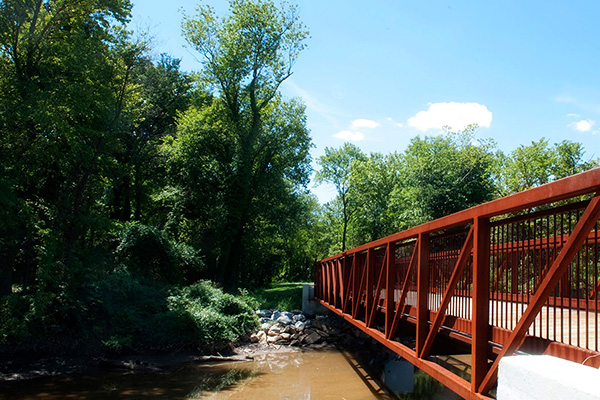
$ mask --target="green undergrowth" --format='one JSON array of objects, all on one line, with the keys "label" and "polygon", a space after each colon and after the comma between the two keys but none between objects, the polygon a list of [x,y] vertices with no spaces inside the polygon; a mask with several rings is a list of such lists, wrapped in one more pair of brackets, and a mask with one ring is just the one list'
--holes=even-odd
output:
[{"label": "green undergrowth", "polygon": [[302,283],[276,283],[268,287],[255,290],[250,295],[258,304],[260,308],[265,309],[294,310],[298,310],[302,309]]},{"label": "green undergrowth", "polygon": [[243,293],[237,296],[225,293],[210,281],[202,281],[186,286],[177,286],[159,283],[134,275],[122,270],[113,273],[103,279],[80,288],[77,296],[66,297],[54,294],[40,293],[27,295],[15,294],[0,299],[0,344],[5,352],[13,350],[47,352],[97,348],[112,352],[163,350],[178,348],[207,348],[225,345],[236,340],[256,327],[257,321],[254,311],[258,306],[255,300]]}]

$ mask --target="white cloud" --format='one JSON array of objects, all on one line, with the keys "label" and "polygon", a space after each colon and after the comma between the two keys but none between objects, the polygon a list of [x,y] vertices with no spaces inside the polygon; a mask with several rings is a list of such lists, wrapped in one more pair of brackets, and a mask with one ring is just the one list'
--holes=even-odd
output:
[{"label": "white cloud", "polygon": [[364,137],[363,133],[357,131],[353,131],[343,130],[333,135],[333,137],[345,140],[352,141],[360,141],[364,139]]},{"label": "white cloud", "polygon": [[567,117],[572,117],[576,118],[580,117],[580,114],[572,113],[568,114],[567,113]]},{"label": "white cloud", "polygon": [[578,131],[583,132],[587,132],[591,131],[593,126],[595,125],[595,121],[591,120],[582,120],[568,125],[572,127]]},{"label": "white cloud", "polygon": [[351,124],[352,128],[375,128],[380,126],[380,124],[375,121],[364,119],[357,119],[351,122],[353,123]]},{"label": "white cloud", "polygon": [[421,111],[407,121],[408,125],[416,128],[422,131],[426,131],[430,129],[440,129],[447,125],[454,130],[461,130],[472,124],[476,124],[482,127],[489,127],[492,120],[492,112],[489,111],[486,106],[476,103],[465,103],[450,102],[446,103],[430,103],[428,111]]}]

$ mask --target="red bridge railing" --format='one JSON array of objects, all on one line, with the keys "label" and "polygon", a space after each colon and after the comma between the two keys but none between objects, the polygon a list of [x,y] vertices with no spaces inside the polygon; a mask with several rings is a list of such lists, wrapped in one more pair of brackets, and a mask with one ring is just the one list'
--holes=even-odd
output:
[{"label": "red bridge railing", "polygon": [[[516,353],[548,354],[597,367],[600,363],[599,351],[600,267],[600,167],[586,172],[468,209],[355,248],[320,261],[315,270],[315,297],[324,305],[441,382],[465,399],[488,399],[496,383],[499,360],[504,356]],[[433,344],[442,336],[463,343],[470,351],[470,376],[458,375],[438,363],[432,355]]]}]

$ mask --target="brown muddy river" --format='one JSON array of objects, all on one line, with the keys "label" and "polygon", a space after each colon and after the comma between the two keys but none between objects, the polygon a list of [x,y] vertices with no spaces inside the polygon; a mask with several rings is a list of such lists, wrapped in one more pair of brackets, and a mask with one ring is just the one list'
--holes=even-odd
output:
[{"label": "brown muddy river", "polygon": [[[222,400],[226,399],[277,400],[325,400],[330,399],[343,400],[389,399],[378,384],[349,353],[332,350],[265,354],[255,357],[254,361],[211,364],[200,364],[190,363],[160,372],[139,372],[133,373],[107,372],[90,376],[79,376],[46,378],[1,385],[0,400],[25,399],[42,399],[46,400],[71,399],[196,399]],[[446,398],[437,393],[435,397],[408,397],[412,398]]]}]

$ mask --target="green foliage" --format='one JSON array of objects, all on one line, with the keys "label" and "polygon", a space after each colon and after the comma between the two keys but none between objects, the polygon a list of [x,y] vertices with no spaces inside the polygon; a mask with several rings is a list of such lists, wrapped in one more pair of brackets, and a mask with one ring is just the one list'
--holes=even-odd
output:
[{"label": "green foliage", "polygon": [[495,155],[493,151],[495,144],[492,140],[476,140],[474,135],[476,127],[469,127],[465,131],[432,137],[414,138],[404,153],[404,161],[401,175],[404,181],[400,191],[399,208],[410,207],[416,209],[414,213],[417,219],[411,223],[433,220],[488,201],[493,198],[494,186],[492,179],[492,168]]},{"label": "green foliage", "polygon": [[125,232],[122,240],[117,249],[118,259],[133,272],[157,281],[161,281],[173,283],[190,282],[198,279],[202,272],[204,265],[202,260],[197,251],[192,247],[183,243],[178,243],[169,239],[166,233],[155,227],[141,224],[132,224]]},{"label": "green foliage", "polygon": [[203,344],[225,343],[233,341],[255,328],[258,321],[251,303],[245,297],[237,297],[223,292],[208,281],[202,281],[194,285],[173,291],[168,298],[168,310],[178,316],[180,334],[198,340]]},{"label": "green foliage", "polygon": [[348,227],[358,206],[356,200],[350,191],[352,186],[351,175],[351,170],[355,162],[359,161],[363,161],[367,158],[362,151],[356,146],[350,143],[345,143],[340,149],[325,148],[325,154],[319,158],[318,162],[321,168],[316,175],[316,183],[327,182],[333,184],[336,189],[340,210],[341,228],[342,226],[341,239],[341,251],[345,251]]},{"label": "green foliage", "polygon": [[311,143],[306,121],[304,106],[296,101],[282,101],[278,92],[280,84],[291,75],[291,68],[303,47],[307,33],[297,16],[296,8],[283,3],[279,8],[271,1],[243,1],[231,0],[230,15],[220,18],[210,6],[199,6],[195,16],[186,16],[182,24],[185,38],[199,54],[203,64],[198,85],[205,101],[183,113],[179,121],[177,137],[166,141],[163,147],[170,179],[166,197],[173,207],[167,226],[177,237],[203,250],[210,275],[233,293],[239,285],[249,286],[268,283],[282,265],[282,255],[288,251],[285,236],[294,230],[294,220],[303,210],[300,193],[309,181]]},{"label": "green foliage", "polygon": [[351,193],[358,205],[355,217],[354,229],[352,229],[352,242],[361,243],[372,241],[396,232],[397,230],[398,219],[390,206],[393,198],[394,190],[402,185],[402,180],[399,172],[402,167],[402,158],[397,153],[384,156],[378,153],[372,153],[369,158],[355,162],[351,169],[351,178],[352,184]]},{"label": "green foliage", "polygon": [[500,176],[500,191],[502,195],[507,195],[528,189],[590,169],[599,165],[598,160],[584,160],[585,151],[581,144],[565,140],[550,147],[547,139],[542,138],[538,141],[534,141],[528,146],[520,145],[509,155],[502,160],[501,168],[503,172]]},{"label": "green foliage", "polygon": [[[304,191],[309,179],[311,142],[303,105],[296,100],[284,101],[278,94],[279,85],[287,78],[308,34],[292,6],[265,1],[231,1],[231,16],[219,19],[209,7],[200,7],[198,15],[184,20],[186,38],[206,61],[196,83],[179,70],[179,61],[165,55],[154,61],[145,38],[136,41],[124,27],[132,5],[128,0],[36,1],[0,1],[0,158],[0,294],[1,343],[33,347],[52,344],[52,337],[69,347],[84,343],[102,343],[115,352],[138,346],[167,345],[169,341],[206,344],[234,339],[252,326],[251,299],[226,295],[205,282],[189,288],[185,286],[207,277],[218,280],[234,293],[240,278],[245,286],[258,286],[277,278],[307,276],[317,255],[303,251],[302,241],[309,237],[315,203]],[[203,300],[202,293],[211,293],[211,300]]]},{"label": "green foliage", "polygon": [[[63,348],[75,348],[80,344],[90,346],[102,344],[107,350],[118,352],[133,349],[203,346],[229,343],[246,334],[256,326],[257,319],[254,313],[255,301],[246,295],[235,296],[224,293],[209,281],[202,281],[189,286],[177,287],[151,281],[131,274],[123,269],[119,269],[99,280],[88,282],[83,289],[85,293],[78,303],[72,303],[46,292],[35,295],[14,295],[2,297],[0,305],[0,345],[18,345],[22,348],[44,348],[48,350],[59,350]],[[48,339],[51,334],[55,336],[54,342]]]},{"label": "green foliage", "polygon": [[491,200],[495,191],[493,169],[497,155],[493,152],[495,144],[490,140],[475,140],[475,127],[470,127],[464,131],[425,138],[415,137],[403,154],[395,153],[386,156],[375,153],[367,157],[355,146],[347,144],[338,149],[326,149],[326,154],[318,160],[322,168],[317,174],[317,181],[333,183],[337,190],[337,197],[322,208],[321,215],[320,233],[328,238],[330,254],[374,240],[393,233],[461,210]]}]

